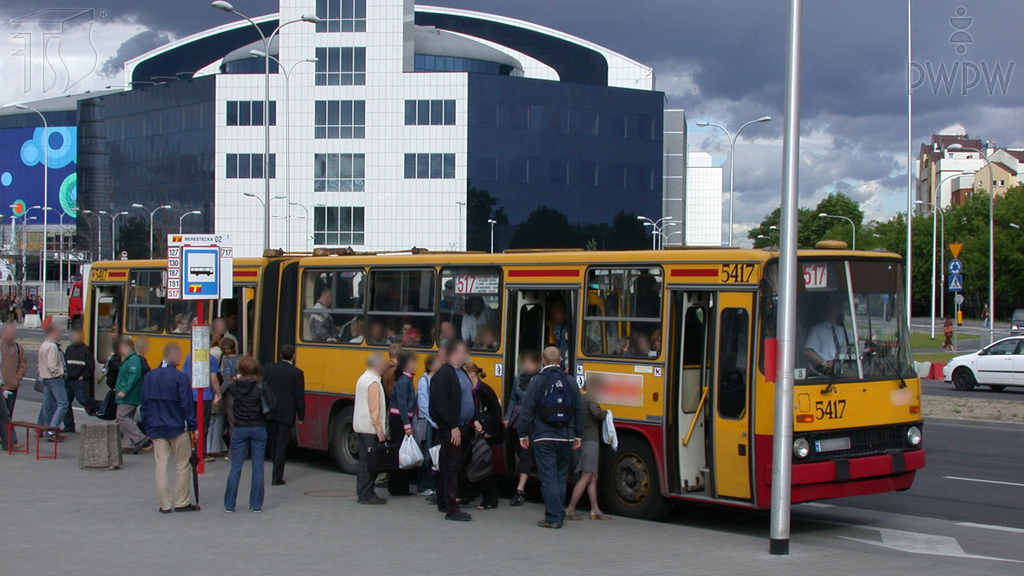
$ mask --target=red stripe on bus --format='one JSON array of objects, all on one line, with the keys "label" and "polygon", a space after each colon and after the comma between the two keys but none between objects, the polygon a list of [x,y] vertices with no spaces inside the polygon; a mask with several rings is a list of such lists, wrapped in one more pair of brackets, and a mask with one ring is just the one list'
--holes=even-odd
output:
[{"label": "red stripe on bus", "polygon": [[258,277],[258,271],[234,271],[234,277]]},{"label": "red stripe on bus", "polygon": [[509,277],[557,277],[561,278],[570,277],[579,277],[581,271],[577,270],[555,269],[541,269],[537,270],[509,270]]},{"label": "red stripe on bus", "polygon": [[717,277],[719,274],[719,269],[672,269],[670,275],[673,277]]},{"label": "red stripe on bus", "polygon": [[127,272],[122,271],[120,272],[116,272],[112,271],[108,273],[108,277],[113,278],[122,278],[126,277],[127,273]]}]

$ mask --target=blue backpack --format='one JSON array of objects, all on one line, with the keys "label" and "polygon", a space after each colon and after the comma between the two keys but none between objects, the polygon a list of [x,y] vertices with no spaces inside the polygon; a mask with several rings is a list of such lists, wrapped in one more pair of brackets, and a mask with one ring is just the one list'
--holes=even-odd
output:
[{"label": "blue backpack", "polygon": [[552,368],[546,372],[547,382],[544,391],[541,404],[541,415],[546,422],[553,425],[564,425],[570,421],[575,403],[575,398],[570,387],[575,385],[564,371],[559,368]]}]

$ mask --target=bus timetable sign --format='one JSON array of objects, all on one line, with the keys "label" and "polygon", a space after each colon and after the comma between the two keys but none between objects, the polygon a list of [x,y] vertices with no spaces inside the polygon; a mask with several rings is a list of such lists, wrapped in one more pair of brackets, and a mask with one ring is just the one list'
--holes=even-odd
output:
[{"label": "bus timetable sign", "polygon": [[233,270],[232,262],[233,250],[230,245],[230,238],[222,235],[191,235],[169,234],[167,245],[167,285],[166,298],[177,300],[202,300],[217,299],[231,293]]}]

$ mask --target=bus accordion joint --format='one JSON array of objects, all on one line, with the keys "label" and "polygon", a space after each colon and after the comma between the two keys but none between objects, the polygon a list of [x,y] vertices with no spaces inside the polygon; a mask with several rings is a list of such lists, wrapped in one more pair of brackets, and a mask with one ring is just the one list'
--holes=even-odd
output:
[{"label": "bus accordion joint", "polygon": [[691,423],[687,434],[685,438],[682,442],[683,446],[687,446],[690,440],[695,428],[698,419],[697,416],[701,412],[706,400],[708,392],[708,387],[704,387],[701,397],[696,410],[694,413],[695,415]]},{"label": "bus accordion joint", "polygon": [[814,416],[811,414],[800,414],[796,416],[796,421],[799,423],[812,423],[814,420]]}]

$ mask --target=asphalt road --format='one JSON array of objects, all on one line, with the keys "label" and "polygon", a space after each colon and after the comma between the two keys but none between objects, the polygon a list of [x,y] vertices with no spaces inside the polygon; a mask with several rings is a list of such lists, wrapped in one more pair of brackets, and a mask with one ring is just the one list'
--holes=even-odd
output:
[{"label": "asphalt road", "polygon": [[1024,386],[1018,387],[1011,386],[1000,392],[995,392],[986,386],[980,385],[973,390],[969,391],[961,391],[956,389],[953,384],[936,380],[922,380],[922,390],[924,394],[934,396],[958,397],[1018,401],[1024,401]]},{"label": "asphalt road", "polygon": [[998,525],[1024,529],[1024,425],[1001,424],[930,419],[925,422],[924,434],[927,457],[926,467],[918,473],[913,487],[906,492],[843,499],[829,502],[836,505],[947,519],[963,522]]}]

